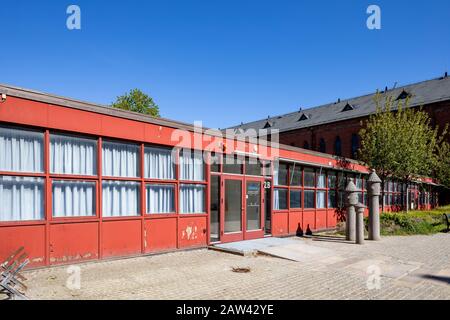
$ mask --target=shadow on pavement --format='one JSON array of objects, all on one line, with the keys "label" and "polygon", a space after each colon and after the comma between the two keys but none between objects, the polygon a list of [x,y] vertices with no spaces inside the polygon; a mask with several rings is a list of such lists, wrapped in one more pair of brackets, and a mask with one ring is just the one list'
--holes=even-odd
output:
[{"label": "shadow on pavement", "polygon": [[445,276],[429,275],[423,275],[420,277],[430,280],[440,281],[446,283],[450,285],[450,277]]}]

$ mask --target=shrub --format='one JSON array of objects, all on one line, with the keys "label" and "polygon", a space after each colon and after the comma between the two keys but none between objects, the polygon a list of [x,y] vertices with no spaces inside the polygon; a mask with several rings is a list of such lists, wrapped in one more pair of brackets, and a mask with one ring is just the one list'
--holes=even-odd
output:
[{"label": "shrub", "polygon": [[446,229],[442,216],[443,212],[448,211],[449,207],[431,211],[416,211],[392,213],[381,213],[380,219],[381,235],[402,235],[425,234],[432,234],[440,232]]}]

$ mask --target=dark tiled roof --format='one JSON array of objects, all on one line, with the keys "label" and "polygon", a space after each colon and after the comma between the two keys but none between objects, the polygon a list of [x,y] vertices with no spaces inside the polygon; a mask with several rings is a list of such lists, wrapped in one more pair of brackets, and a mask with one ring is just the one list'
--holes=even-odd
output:
[{"label": "dark tiled roof", "polygon": [[[247,123],[232,127],[234,129],[263,129],[270,125],[270,129],[277,129],[281,132],[344,120],[363,117],[375,113],[376,109],[375,97],[376,93],[367,95],[343,100],[337,102],[298,111],[257,121]],[[414,107],[447,100],[450,100],[450,77],[443,77],[435,79],[413,84],[382,92],[383,96],[391,96],[395,100],[409,97],[410,107]]]}]

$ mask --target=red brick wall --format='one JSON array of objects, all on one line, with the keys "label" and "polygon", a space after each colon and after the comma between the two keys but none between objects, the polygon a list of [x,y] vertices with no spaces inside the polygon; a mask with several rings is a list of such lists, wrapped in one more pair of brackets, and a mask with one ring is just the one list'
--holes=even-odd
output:
[{"label": "red brick wall", "polygon": [[[341,144],[342,156],[352,158],[352,148],[351,144],[352,140],[352,134],[356,134],[358,133],[367,117],[358,118],[336,122],[285,132],[280,132],[280,143],[293,146],[300,147],[304,146],[305,141],[309,144],[310,148],[319,152],[319,143],[321,138],[325,139],[326,149],[326,153],[334,154],[335,141],[337,136],[339,136],[341,140]],[[432,125],[437,124],[440,128],[444,128],[446,124],[450,124],[450,101],[424,106],[424,110],[428,112],[432,120]]]}]

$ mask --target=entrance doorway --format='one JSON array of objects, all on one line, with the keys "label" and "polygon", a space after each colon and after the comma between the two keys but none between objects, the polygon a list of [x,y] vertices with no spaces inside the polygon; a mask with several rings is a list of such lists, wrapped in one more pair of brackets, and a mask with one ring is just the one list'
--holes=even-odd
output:
[{"label": "entrance doorway", "polygon": [[245,221],[245,230],[244,239],[251,239],[260,238],[264,236],[263,214],[263,205],[264,199],[262,189],[263,191],[263,181],[259,180],[246,180],[246,193],[245,198],[246,202]]},{"label": "entrance doorway", "polygon": [[265,223],[265,199],[264,179],[254,178],[248,178],[233,176],[227,176],[223,175],[222,177],[216,176],[211,177],[210,239],[211,242],[228,242],[259,238],[264,237]]},{"label": "entrance doorway", "polygon": [[227,242],[243,240],[243,226],[244,224],[243,219],[245,214],[243,196],[243,178],[233,177],[227,177],[223,176],[222,186],[223,186],[221,203],[222,201],[222,209],[223,215],[221,215],[220,231],[221,237],[221,242]]}]

